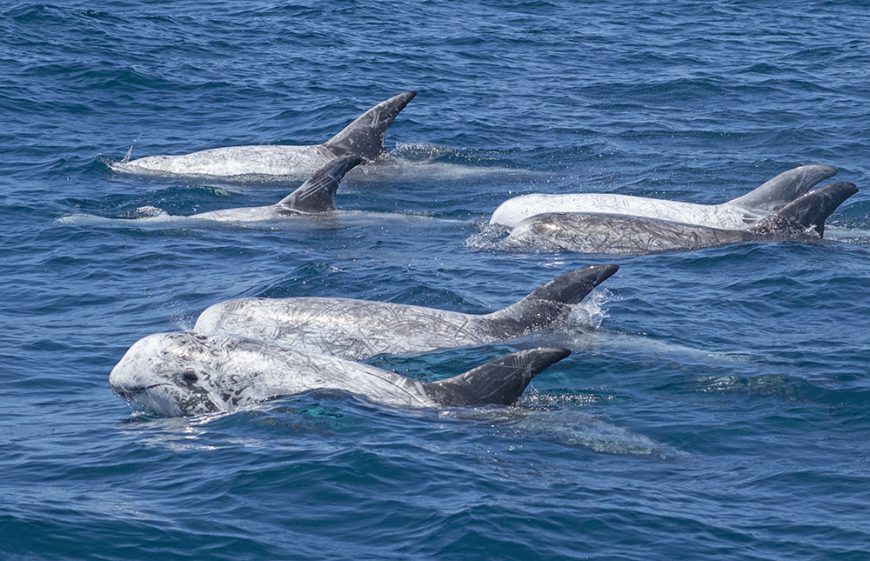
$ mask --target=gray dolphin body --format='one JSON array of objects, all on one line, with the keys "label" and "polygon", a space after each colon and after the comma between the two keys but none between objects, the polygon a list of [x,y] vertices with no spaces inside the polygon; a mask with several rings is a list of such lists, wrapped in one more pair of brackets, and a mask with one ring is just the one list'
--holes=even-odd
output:
[{"label": "gray dolphin body", "polygon": [[540,287],[515,304],[490,314],[478,315],[416,306],[342,298],[297,298],[275,299],[251,298],[221,302],[206,309],[198,318],[193,331],[205,334],[230,334],[276,343],[305,352],[322,353],[349,359],[360,360],[380,354],[414,354],[439,349],[485,344],[513,339],[554,323],[566,317],[574,304],[578,303],[596,287],[619,269],[617,265],[598,265],[569,272]]},{"label": "gray dolphin body", "polygon": [[462,406],[482,404],[511,404],[517,399],[534,376],[548,366],[570,354],[567,350],[550,348],[527,350],[502,357],[453,378],[431,383],[422,382],[371,366],[332,357],[298,352],[262,342],[225,336],[206,336],[185,332],[149,335],[133,345],[110,373],[109,382],[116,393],[138,408],[164,416],[183,416],[227,412],[278,397],[319,389],[328,389],[349,392],[386,405],[412,407]]},{"label": "gray dolphin body", "polygon": [[212,178],[227,178],[257,176],[306,176],[338,157],[348,155],[358,156],[367,161],[377,160],[385,151],[384,142],[387,130],[401,110],[414,98],[416,92],[408,91],[386,100],[371,108],[336,135],[323,144],[306,146],[268,145],[238,146],[212,149],[181,155],[168,155],[152,156],[112,163],[110,167],[115,171],[128,173],[158,175],[205,176]]},{"label": "gray dolphin body", "polygon": [[818,239],[823,236],[825,220],[843,202],[858,191],[854,184],[844,182],[829,185],[803,195],[776,212],[747,229],[731,230],[636,216],[592,213],[550,213],[533,216],[519,223],[511,232],[506,240],[506,246],[552,251],[564,250],[591,253],[628,254],[640,255],[663,251],[695,249],[754,240],[803,240]]},{"label": "gray dolphin body", "polygon": [[[266,206],[233,208],[206,212],[187,216],[173,216],[165,214],[134,218],[141,221],[163,221],[180,219],[198,221],[234,222],[238,223],[280,220],[301,215],[314,215],[335,211],[335,196],[341,180],[348,171],[363,161],[361,157],[353,155],[346,155],[334,159],[318,170],[302,185],[276,204]],[[146,209],[153,210],[153,207],[145,207],[138,212]]]},{"label": "gray dolphin body", "polygon": [[335,196],[341,180],[348,171],[363,161],[361,157],[354,155],[346,155],[334,159],[318,170],[302,185],[276,204],[266,206],[235,208],[206,212],[193,215],[187,218],[227,222],[254,222],[280,219],[296,215],[307,215],[335,211]]},{"label": "gray dolphin body", "polygon": [[490,223],[514,228],[523,220],[535,215],[553,213],[597,213],[627,215],[723,229],[736,229],[747,228],[782,208],[808,191],[819,182],[836,174],[837,170],[832,166],[815,164],[802,166],[783,172],[747,194],[720,204],[701,204],[607,193],[543,194],[524,195],[510,199],[501,204],[492,215]]}]

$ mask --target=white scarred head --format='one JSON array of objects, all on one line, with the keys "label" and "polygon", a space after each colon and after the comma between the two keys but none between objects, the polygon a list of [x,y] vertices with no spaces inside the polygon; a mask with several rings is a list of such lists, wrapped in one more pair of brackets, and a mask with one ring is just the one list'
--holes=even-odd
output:
[{"label": "white scarred head", "polygon": [[113,369],[108,380],[115,392],[134,406],[164,416],[198,415],[228,410],[227,395],[212,382],[220,379],[220,365],[226,362],[227,348],[222,345],[216,345],[206,337],[186,332],[152,334],[136,342]]}]

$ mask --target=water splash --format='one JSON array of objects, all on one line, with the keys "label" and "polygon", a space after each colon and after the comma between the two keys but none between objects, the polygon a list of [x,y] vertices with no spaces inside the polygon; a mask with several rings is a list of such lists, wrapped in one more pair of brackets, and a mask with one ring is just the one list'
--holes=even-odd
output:
[{"label": "water splash", "polygon": [[168,217],[170,213],[158,207],[148,205],[146,206],[139,207],[124,217],[128,219],[135,219],[159,217]]}]

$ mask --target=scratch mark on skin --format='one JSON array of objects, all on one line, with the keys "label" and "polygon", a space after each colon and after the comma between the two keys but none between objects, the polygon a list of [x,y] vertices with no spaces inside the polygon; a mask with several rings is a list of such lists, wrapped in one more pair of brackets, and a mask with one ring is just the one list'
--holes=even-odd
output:
[{"label": "scratch mark on skin", "polygon": [[379,354],[415,354],[438,349],[478,345],[513,339],[555,323],[568,316],[573,306],[618,269],[617,265],[597,265],[570,271],[537,288],[512,305],[489,314],[467,314],[445,310],[393,303],[339,298],[314,297],[275,299],[248,298],[215,304],[204,311],[197,320],[194,332],[211,335],[231,335],[266,341],[305,352],[324,354],[355,360],[361,360]]}]

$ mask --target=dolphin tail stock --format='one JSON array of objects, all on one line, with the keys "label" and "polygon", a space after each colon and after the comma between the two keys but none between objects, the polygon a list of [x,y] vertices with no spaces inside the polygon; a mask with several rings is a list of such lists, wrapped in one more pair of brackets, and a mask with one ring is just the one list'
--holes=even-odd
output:
[{"label": "dolphin tail stock", "polygon": [[836,175],[837,169],[833,166],[821,164],[814,164],[800,166],[786,171],[774,177],[752,191],[725,203],[728,204],[769,213],[776,212],[794,200],[808,192],[811,188],[821,181]]},{"label": "dolphin tail stock", "polygon": [[534,377],[546,368],[568,356],[570,351],[559,348],[536,348],[507,355],[481,365],[458,376],[436,382],[424,384],[425,391],[433,399],[444,406],[463,406],[487,404],[509,405],[516,401]]},{"label": "dolphin tail stock", "polygon": [[750,232],[759,235],[768,235],[799,230],[803,232],[810,228],[815,230],[819,237],[823,237],[826,219],[847,199],[859,191],[853,183],[845,182],[828,185],[804,195],[787,205],[775,214],[766,218],[751,228]]},{"label": "dolphin tail stock", "polygon": [[496,322],[506,335],[519,335],[549,324],[564,316],[574,304],[579,303],[594,289],[618,270],[620,266],[613,264],[589,266],[566,273],[537,288],[515,304],[486,316]]},{"label": "dolphin tail stock", "polygon": [[335,195],[341,180],[349,170],[361,163],[363,159],[355,155],[346,155],[333,160],[317,171],[297,189],[280,201],[277,205],[284,208],[305,213],[317,213],[335,210]]},{"label": "dolphin tail stock", "polygon": [[364,113],[324,144],[338,154],[356,154],[370,161],[379,157],[385,150],[384,143],[386,132],[397,116],[416,95],[416,91],[407,91],[390,98],[376,105]]}]

